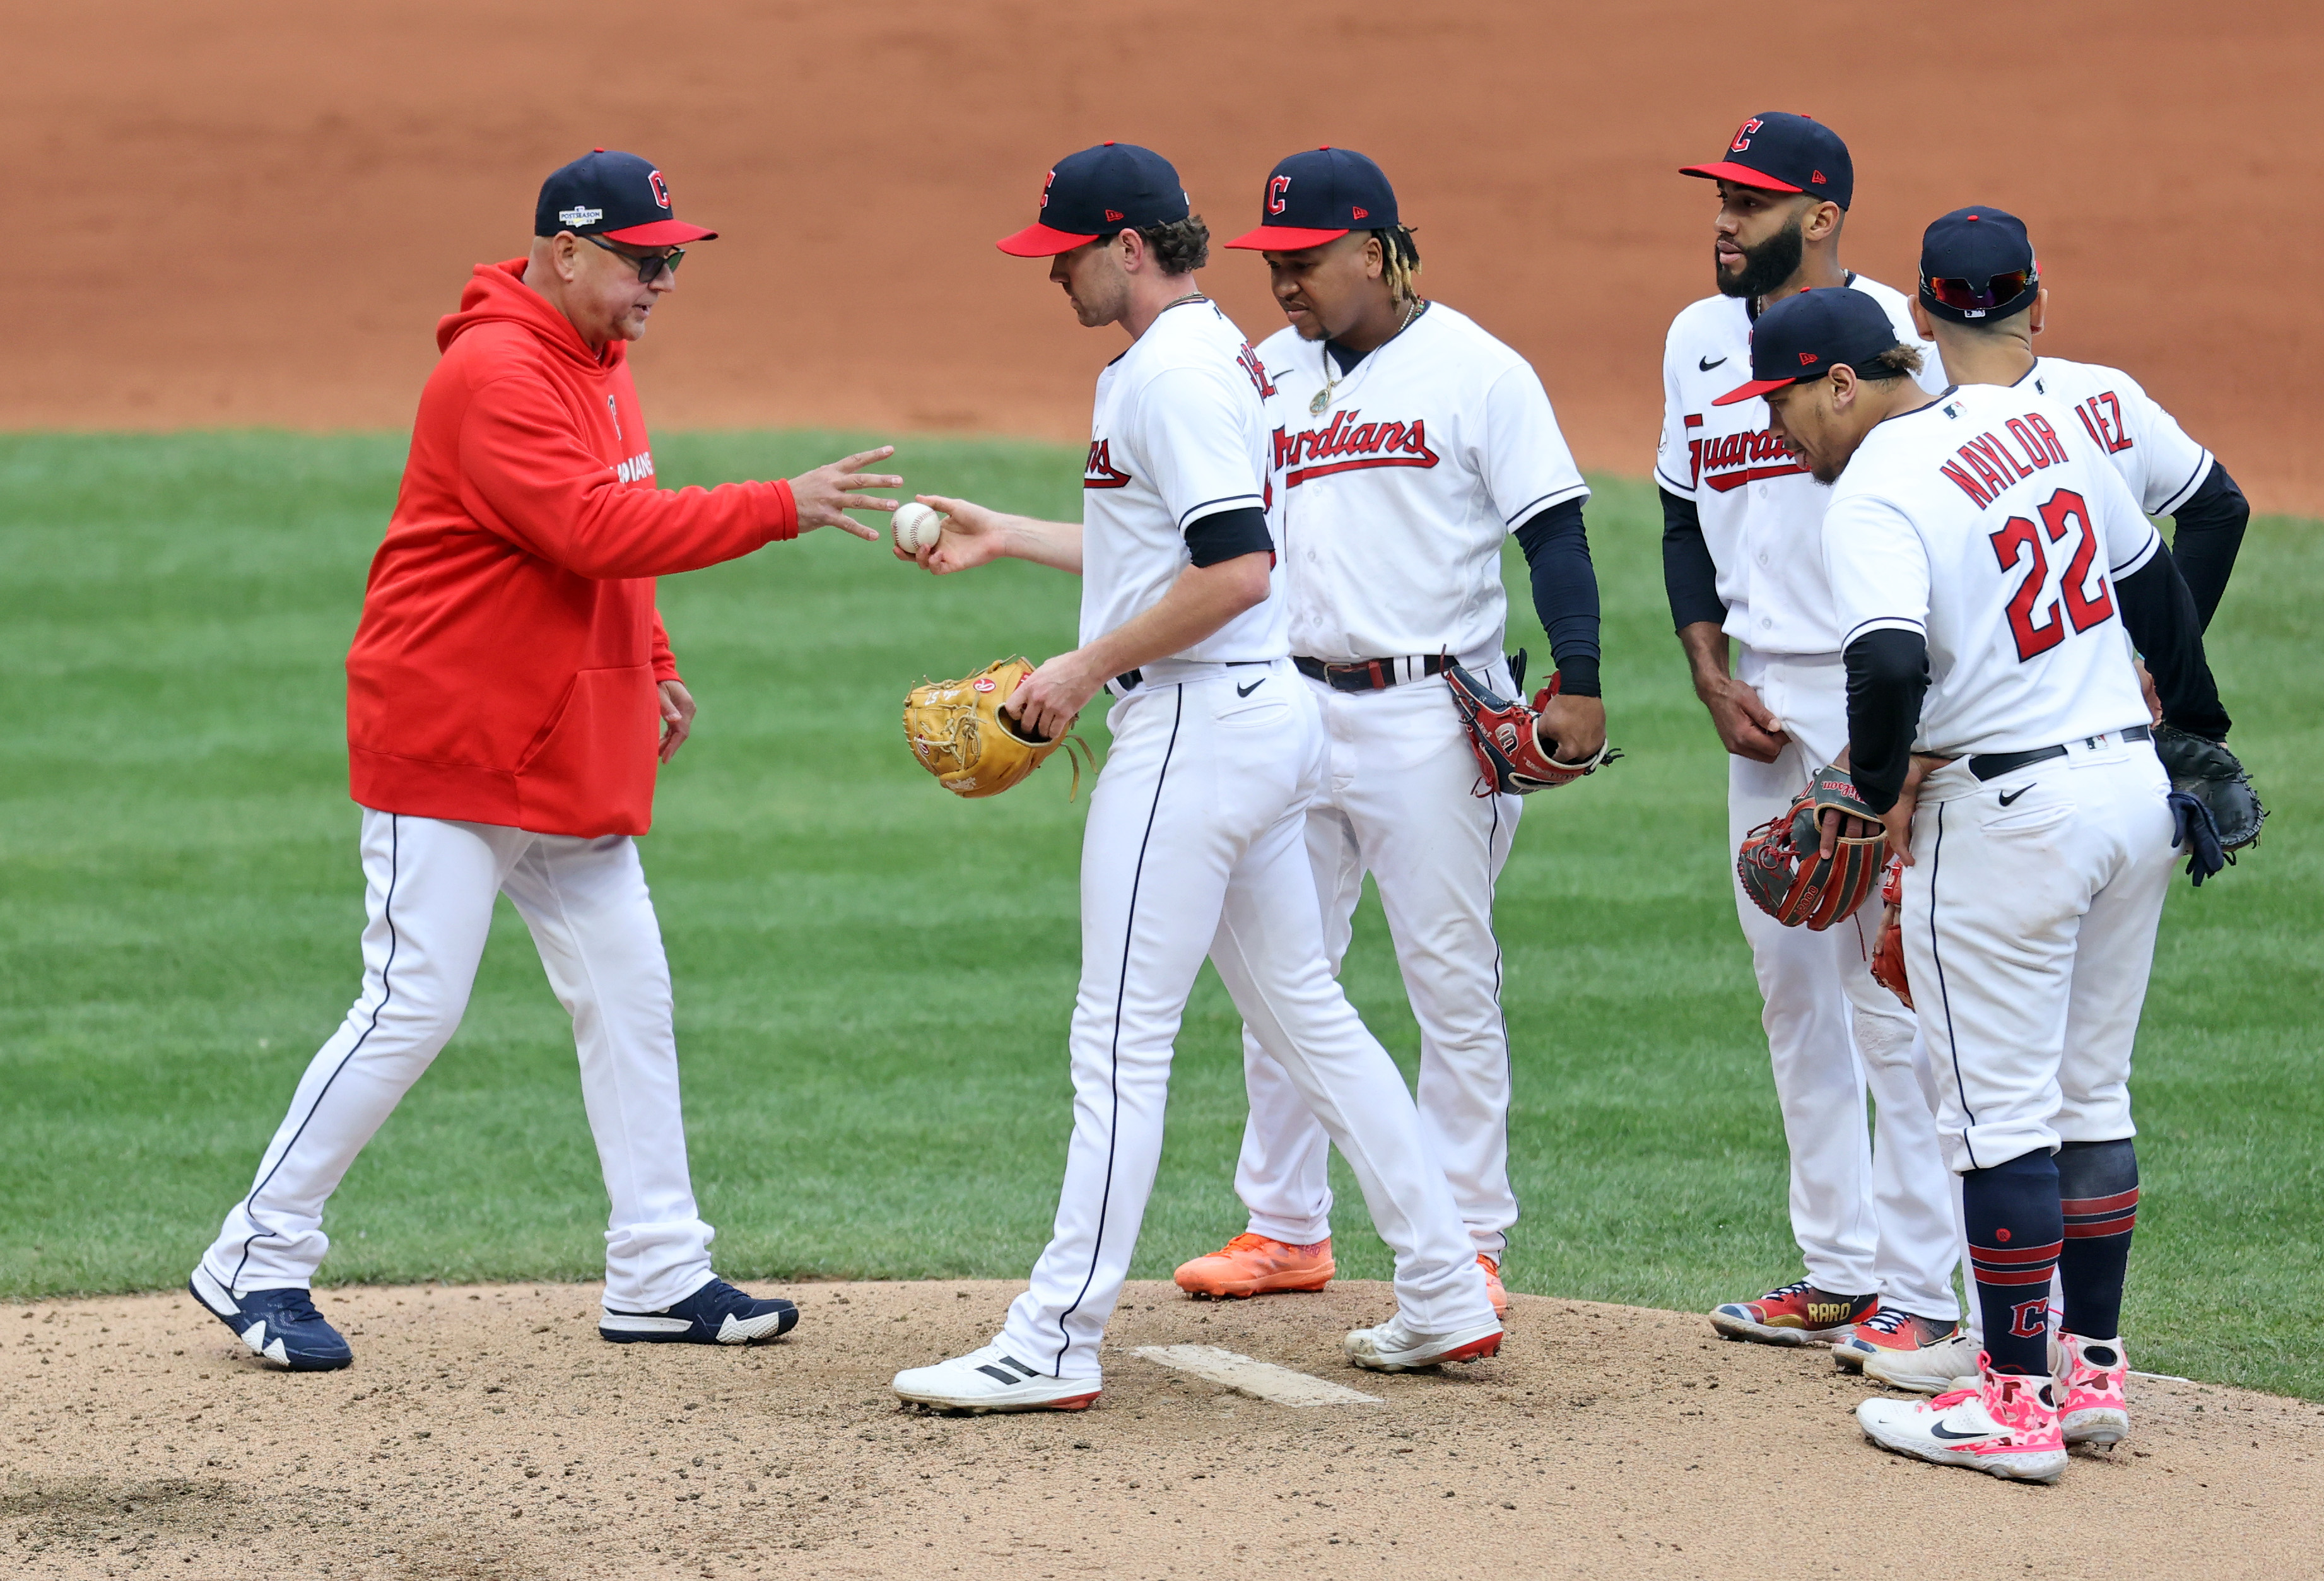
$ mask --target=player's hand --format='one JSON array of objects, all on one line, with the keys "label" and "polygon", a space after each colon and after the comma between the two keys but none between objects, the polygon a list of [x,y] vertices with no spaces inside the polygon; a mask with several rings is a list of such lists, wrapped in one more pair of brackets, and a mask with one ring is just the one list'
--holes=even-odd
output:
[{"label": "player's hand", "polygon": [[1055,739],[1066,730],[1107,678],[1095,673],[1083,650],[1078,650],[1047,660],[1020,683],[1002,710],[1019,735],[1028,738]]},{"label": "player's hand", "polygon": [[854,492],[865,488],[899,488],[904,481],[899,476],[863,473],[859,469],[869,463],[883,460],[894,454],[893,446],[884,446],[852,456],[790,479],[801,535],[821,526],[835,526],[863,540],[877,541],[882,535],[880,529],[853,520],[843,513],[851,510],[893,512],[899,503]]},{"label": "player's hand", "polygon": [[2134,657],[2134,662],[2145,703],[2150,711],[2150,725],[2155,728],[2163,725],[2163,709],[2154,680],[2142,659]]},{"label": "player's hand", "polygon": [[1761,763],[1774,763],[1792,740],[1750,686],[1729,676],[1698,682],[1698,693],[1709,712],[1723,745],[1729,754]]},{"label": "player's hand", "polygon": [[1888,852],[1901,859],[1904,865],[1915,865],[1910,847],[1913,816],[1917,804],[1917,790],[1931,771],[1954,760],[1926,754],[1915,754],[1912,760],[1905,781],[1897,800],[1882,818]]},{"label": "player's hand", "polygon": [[1560,694],[1548,698],[1536,718],[1536,737],[1554,761],[1576,764],[1589,760],[1603,748],[1608,735],[1602,698],[1570,695]]},{"label": "player's hand", "polygon": [[1879,824],[1827,809],[1819,818],[1818,826],[1821,837],[1819,855],[1826,860],[1833,856],[1840,838],[1861,839],[1872,837],[1881,833],[1885,820]]},{"label": "player's hand", "polygon": [[696,706],[687,688],[680,681],[673,680],[659,683],[658,691],[662,732],[659,750],[659,762],[669,763],[688,737],[696,711]]},{"label": "player's hand", "polygon": [[937,544],[912,554],[897,548],[894,551],[898,558],[911,560],[936,575],[950,574],[982,565],[1006,554],[1007,538],[1005,515],[970,501],[922,494],[915,498],[946,516]]}]

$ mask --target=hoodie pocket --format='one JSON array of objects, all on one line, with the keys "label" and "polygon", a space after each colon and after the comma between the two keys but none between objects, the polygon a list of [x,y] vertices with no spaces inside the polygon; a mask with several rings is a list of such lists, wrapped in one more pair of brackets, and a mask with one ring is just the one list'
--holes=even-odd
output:
[{"label": "hoodie pocket", "polygon": [[650,663],[627,667],[586,670],[576,672],[560,706],[516,768],[523,827],[537,833],[641,833],[650,820],[655,776],[659,712]]}]

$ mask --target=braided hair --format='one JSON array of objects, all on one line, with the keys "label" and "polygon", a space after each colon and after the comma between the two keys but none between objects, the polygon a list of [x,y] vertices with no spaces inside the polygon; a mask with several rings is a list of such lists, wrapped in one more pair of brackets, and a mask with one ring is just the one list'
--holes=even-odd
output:
[{"label": "braided hair", "polygon": [[1416,279],[1422,266],[1412,227],[1397,226],[1372,230],[1370,234],[1379,242],[1382,250],[1383,278],[1395,300],[1400,302],[1410,302],[1418,300]]}]

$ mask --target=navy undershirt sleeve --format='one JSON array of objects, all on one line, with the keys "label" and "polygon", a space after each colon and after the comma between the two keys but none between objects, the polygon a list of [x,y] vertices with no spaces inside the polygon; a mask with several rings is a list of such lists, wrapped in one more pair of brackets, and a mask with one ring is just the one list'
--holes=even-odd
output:
[{"label": "navy undershirt sleeve", "polygon": [[1515,535],[1528,564],[1535,608],[1549,640],[1563,695],[1600,697],[1600,608],[1599,590],[1590,554],[1581,498],[1574,498],[1547,507],[1517,529]]},{"label": "navy undershirt sleeve", "polygon": [[2250,515],[2248,501],[2215,458],[2203,484],[2173,515],[2174,540],[2172,552],[2190,591],[2201,627],[2208,628],[2227,587]]},{"label": "navy undershirt sleeve", "polygon": [[2204,652],[2200,621],[2189,587],[2171,555],[2157,552],[2134,573],[2115,578],[2113,584],[2126,627],[2154,680],[2165,722],[2190,734],[2216,741],[2226,739],[2231,722],[2221,703]]},{"label": "navy undershirt sleeve", "polygon": [[1728,612],[1717,591],[1717,571],[1703,536],[1695,503],[1667,490],[1659,490],[1664,511],[1665,527],[1663,545],[1665,587],[1675,630],[1702,622],[1723,625]]},{"label": "navy undershirt sleeve", "polygon": [[1247,507],[1204,515],[1187,525],[1184,535],[1194,567],[1206,567],[1252,553],[1274,553],[1274,547],[1262,508]]},{"label": "navy undershirt sleeve", "polygon": [[1844,651],[1850,774],[1869,808],[1883,814],[1895,804],[1905,781],[1930,676],[1925,637],[1920,632],[1884,628],[1858,636]]}]

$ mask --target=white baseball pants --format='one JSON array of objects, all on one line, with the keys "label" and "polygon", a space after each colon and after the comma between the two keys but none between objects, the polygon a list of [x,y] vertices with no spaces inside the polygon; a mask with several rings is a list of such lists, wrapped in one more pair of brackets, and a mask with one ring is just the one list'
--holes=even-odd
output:
[{"label": "white baseball pants", "polygon": [[2150,744],[2105,737],[2071,744],[2067,754],[1979,782],[1962,760],[1930,773],[1913,825],[1914,865],[1905,869],[1904,950],[1940,1099],[1938,1131],[1949,1166],[1958,1171],[1995,1167],[2037,1150],[2134,1136],[2127,1082],[2162,910],[2174,864],[2168,781]]},{"label": "white baseball pants", "polygon": [[1396,1066],[1350,1006],[1328,968],[1304,838],[1305,809],[1323,773],[1323,738],[1314,703],[1288,661],[1255,666],[1147,667],[1147,683],[1112,707],[1112,747],[1090,803],[1082,868],[1083,967],[1069,1039],[1075,1114],[1054,1234],[1009,1313],[1001,1337],[1010,1353],[1057,1377],[1099,1377],[1099,1340],[1125,1279],[1158,1161],[1172,1048],[1198,967],[1208,955],[1241,1015],[1280,1053],[1286,1075],[1351,1164],[1379,1233],[1394,1251],[1399,1309],[1409,1326],[1436,1335],[1493,1322],[1489,1296],[1455,1206]]},{"label": "white baseball pants", "polygon": [[[1508,1114],[1512,1088],[1508,1041],[1499,1002],[1502,959],[1492,928],[1493,888],[1511,847],[1523,798],[1473,794],[1480,776],[1463,724],[1442,679],[1431,678],[1368,693],[1342,693],[1301,677],[1322,713],[1328,754],[1323,786],[1307,810],[1304,843],[1323,911],[1327,962],[1336,976],[1345,956],[1366,872],[1374,876],[1422,1044],[1417,1106],[1423,1130],[1445,1171],[1474,1250],[1499,1260],[1519,1210],[1508,1175]],[[1294,1244],[1311,1244],[1331,1234],[1327,1135],[1279,1063],[1249,1027],[1243,1038],[1250,1111],[1235,1181],[1254,1233]],[[1487,676],[1504,694],[1514,690],[1505,663],[1496,661]]]},{"label": "white baseball pants", "polygon": [[[1951,1282],[1959,1254],[1951,1186],[1937,1142],[1934,1119],[1916,1067],[1914,1015],[1869,974],[1880,915],[1877,897],[1850,919],[1820,933],[1780,925],[1750,900],[1736,882],[1737,911],[1754,957],[1776,1092],[1790,1154],[1789,1217],[1812,1283],[1834,1294],[1879,1293],[1886,1303],[1937,1321],[1954,1321],[1960,1310]],[[1754,827],[1784,812],[1816,769],[1832,763],[1847,743],[1844,666],[1840,656],[1764,655],[1746,647],[1741,651],[1737,677],[1754,688],[1793,741],[1772,765],[1729,756],[1729,851]],[[1869,1136],[1865,1114],[1868,1087],[1876,1108]]]},{"label": "white baseball pants", "polygon": [[712,1277],[707,1248],[714,1231],[699,1218],[690,1185],[672,1020],[672,994],[661,938],[633,839],[620,836],[584,838],[364,810],[360,847],[367,889],[362,991],[341,1027],[310,1062],[245,1197],[235,1207],[202,1262],[208,1276],[232,1290],[309,1286],[329,1245],[320,1225],[325,1204],[354,1160],[458,1027],[485,944],[496,894],[506,893],[529,926],[555,993],[573,1020],[585,1106],[610,1198],[605,1304],[628,1310],[659,1310],[693,1293]]}]

